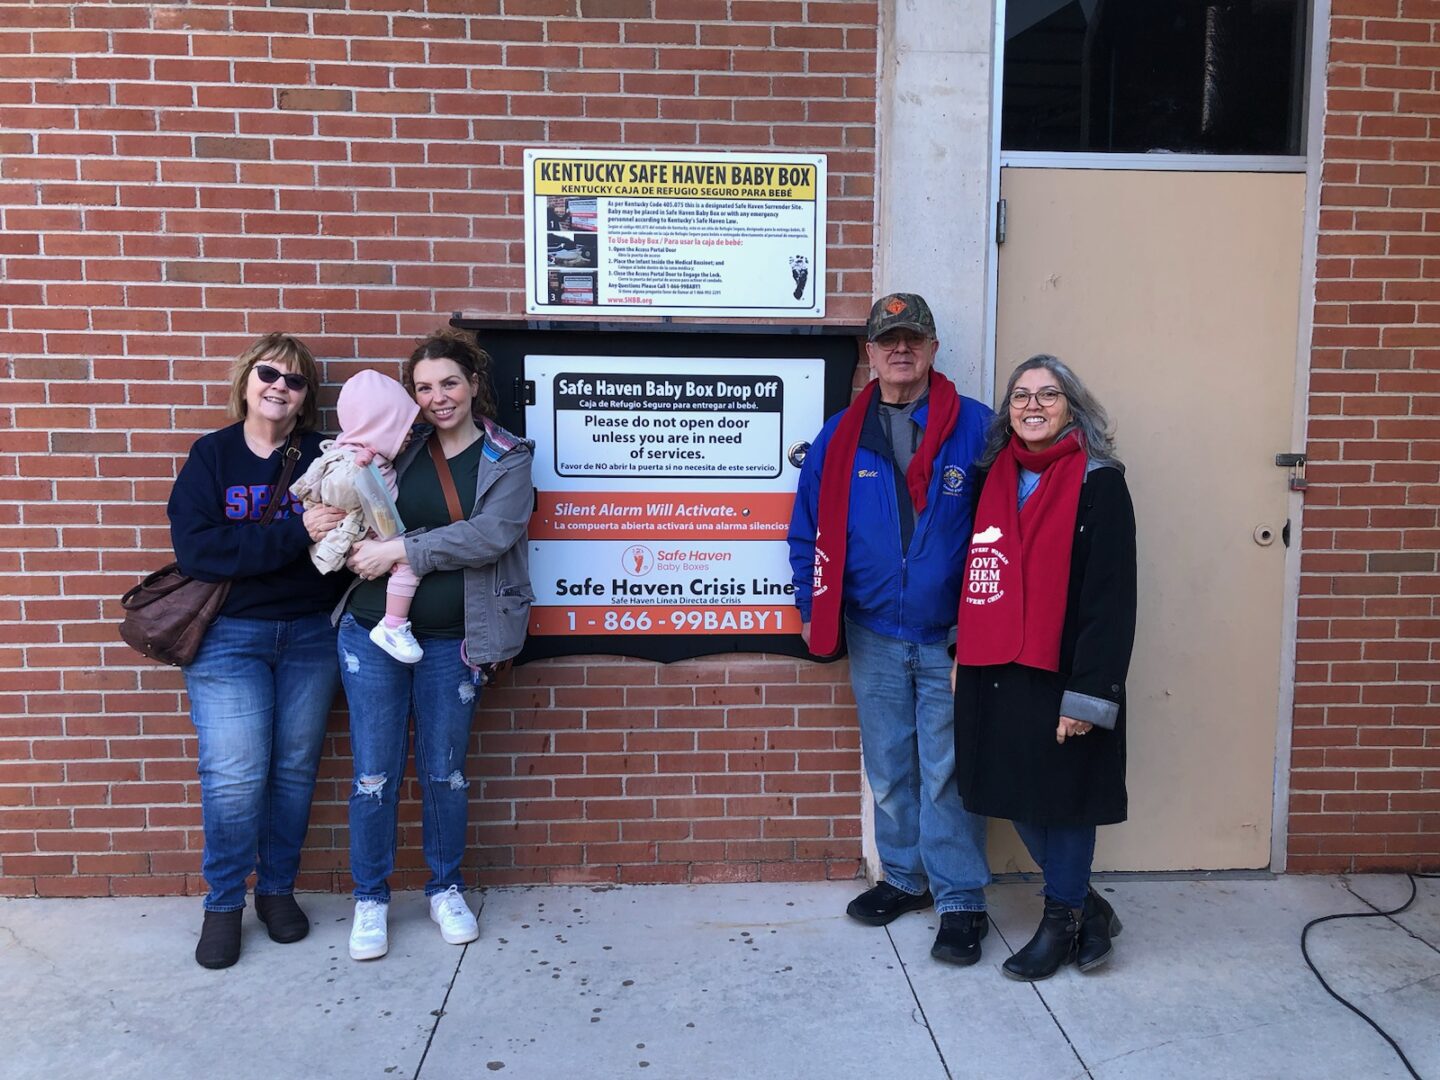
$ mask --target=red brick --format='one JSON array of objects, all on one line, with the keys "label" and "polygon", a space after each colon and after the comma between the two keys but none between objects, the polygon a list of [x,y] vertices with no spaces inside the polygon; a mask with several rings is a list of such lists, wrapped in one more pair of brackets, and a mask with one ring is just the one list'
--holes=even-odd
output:
[{"label": "red brick", "polygon": [[[0,891],[202,892],[193,748],[177,674],[128,655],[106,622],[58,621],[76,600],[109,614],[117,577],[153,567],[165,547],[163,500],[189,438],[220,420],[226,362],[256,331],[283,323],[325,351],[332,380],[372,359],[392,363],[448,309],[519,312],[518,147],[528,144],[778,147],[831,151],[831,316],[860,319],[868,308],[874,223],[875,4],[785,0],[540,0],[527,6],[436,0],[422,17],[344,11],[323,1],[273,10],[80,8],[72,32],[41,27],[16,77],[1,146],[13,179],[47,184],[7,210],[0,344],[11,356],[15,484],[37,487],[0,508],[5,527],[96,539],[105,549],[24,551],[32,585],[65,572],[71,593],[11,587],[17,645],[29,658],[29,698],[29,723],[65,724],[68,739],[33,737],[51,748],[100,742],[89,758],[23,763],[56,772],[0,786],[57,801],[79,836],[114,830],[112,852],[80,851],[85,863],[18,874],[6,859]],[[1335,10],[1330,87],[1310,407],[1311,488],[1306,497],[1295,748],[1318,767],[1296,774],[1291,867],[1352,869],[1405,859],[1418,815],[1440,812],[1408,778],[1435,774],[1440,618],[1435,491],[1440,485],[1433,384],[1380,381],[1440,373],[1438,220],[1436,46],[1414,2],[1349,0]],[[600,659],[530,664],[491,696],[474,770],[492,796],[476,805],[487,847],[470,857],[484,881],[851,880],[858,869],[858,756],[850,691],[840,670],[786,660],[729,659],[666,666]],[[343,888],[344,773],[327,757],[307,862],[306,887]],[[407,807],[398,884],[420,882],[415,809]],[[138,784],[117,778],[144,745],[161,748]],[[1350,835],[1302,836],[1331,815],[1356,820]],[[653,845],[710,844],[656,864]],[[112,35],[145,55],[106,55]]]}]

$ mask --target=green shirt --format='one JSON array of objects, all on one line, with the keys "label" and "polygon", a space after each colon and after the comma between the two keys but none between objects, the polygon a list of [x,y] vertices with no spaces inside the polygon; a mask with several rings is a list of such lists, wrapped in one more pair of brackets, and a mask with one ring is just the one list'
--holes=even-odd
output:
[{"label": "green shirt", "polygon": [[[417,638],[463,638],[465,634],[464,618],[463,569],[432,572],[422,578],[410,610],[411,629]],[[452,524],[434,462],[428,452],[421,452],[400,479],[396,505],[406,529],[436,529]],[[480,462],[484,439],[480,438],[454,457],[447,460],[463,513],[467,518],[473,510]],[[370,629],[379,622],[385,612],[387,575],[374,581],[362,581],[352,594],[348,609],[358,622]]]}]

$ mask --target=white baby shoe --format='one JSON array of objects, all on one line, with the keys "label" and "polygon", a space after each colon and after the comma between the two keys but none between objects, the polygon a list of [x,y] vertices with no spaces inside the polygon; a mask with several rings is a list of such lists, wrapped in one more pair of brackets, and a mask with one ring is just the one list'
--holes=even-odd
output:
[{"label": "white baby shoe", "polygon": [[397,661],[408,664],[418,663],[423,657],[423,652],[412,632],[410,622],[406,621],[397,627],[389,627],[381,620],[370,632],[369,637],[373,643]]}]

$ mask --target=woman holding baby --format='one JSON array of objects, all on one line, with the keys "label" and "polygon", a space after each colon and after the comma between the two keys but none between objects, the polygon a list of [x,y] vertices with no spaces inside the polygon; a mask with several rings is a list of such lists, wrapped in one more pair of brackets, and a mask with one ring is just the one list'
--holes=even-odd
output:
[{"label": "woman holding baby", "polygon": [[[356,904],[349,944],[352,959],[376,959],[388,952],[388,876],[394,870],[398,805],[413,725],[416,768],[422,798],[422,848],[430,875],[425,887],[431,914],[447,943],[462,944],[478,938],[478,924],[467,903],[461,872],[468,822],[468,785],[465,764],[474,712],[489,670],[520,652],[532,599],[524,532],[533,504],[531,444],[499,427],[489,375],[489,357],[458,331],[439,331],[423,340],[402,367],[401,380],[433,433],[414,440],[394,458],[395,506],[406,531],[401,536],[358,540],[347,561],[358,578],[338,605],[340,671],[350,708],[354,782],[349,807],[352,872]],[[408,606],[407,633],[413,636],[419,658],[386,647],[387,614],[393,621],[395,605],[385,583],[399,565],[419,580]]]},{"label": "woman holding baby", "polygon": [[328,617],[341,583],[317,570],[306,552],[342,515],[321,506],[305,512],[285,488],[320,455],[317,365],[308,348],[295,337],[274,332],[259,339],[238,357],[232,370],[228,412],[236,422],[197,438],[175,483],[167,508],[175,557],[184,573],[205,582],[229,582],[227,597],[193,661],[182,669],[197,737],[204,842],[202,872],[209,886],[195,958],[205,968],[226,968],[239,960],[248,876],[256,874],[254,905],[272,940],[287,944],[306,937],[310,923],[293,896],[328,713],[337,687],[335,632]]},{"label": "woman holding baby", "polygon": [[[516,655],[523,643],[531,598],[524,530],[532,506],[531,445],[496,425],[488,356],[458,332],[440,331],[423,340],[402,369],[402,386],[374,371],[361,372],[341,392],[341,438],[323,446],[317,427],[319,372],[309,349],[288,334],[267,334],[238,357],[232,376],[230,411],[239,422],[196,440],[167,506],[177,562],[196,579],[231,582],[228,600],[184,673],[197,732],[205,841],[203,873],[210,886],[196,960],[210,969],[231,966],[239,957],[248,876],[254,872],[257,915],[277,942],[299,941],[310,925],[293,894],[327,718],[339,677],[349,700],[355,782],[350,801],[352,871],[357,903],[349,950],[357,960],[385,955],[389,874],[394,869],[398,799],[414,725],[431,914],[447,942],[464,943],[479,936],[460,874],[469,816],[465,760],[480,689],[495,665]],[[356,508],[353,473],[371,466],[377,471],[406,531],[376,538]],[[431,427],[424,438],[406,441],[416,418]],[[335,605],[348,575],[331,573],[344,563],[357,575]]]}]

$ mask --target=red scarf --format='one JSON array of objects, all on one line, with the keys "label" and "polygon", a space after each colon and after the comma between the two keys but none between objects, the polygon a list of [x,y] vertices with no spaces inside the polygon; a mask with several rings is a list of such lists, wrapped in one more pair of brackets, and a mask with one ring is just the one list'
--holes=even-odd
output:
[{"label": "red scarf", "polygon": [[[1058,671],[1079,495],[1086,473],[1086,457],[1080,433],[1070,432],[1044,451],[1030,452],[1015,435],[997,457],[984,484],[979,501],[957,617],[957,662],[968,667],[1015,663],[1050,671]],[[1021,510],[1018,504],[1019,467],[1042,474],[1037,486]]]},{"label": "red scarf", "polygon": [[[821,475],[814,566],[810,651],[817,656],[831,656],[839,650],[841,603],[848,525],[848,511],[855,456],[867,412],[879,382],[873,379],[845,411],[832,437]],[[906,483],[917,518],[926,507],[935,458],[959,419],[960,399],[951,380],[932,368],[929,374],[929,410],[923,438],[906,472]]]}]

